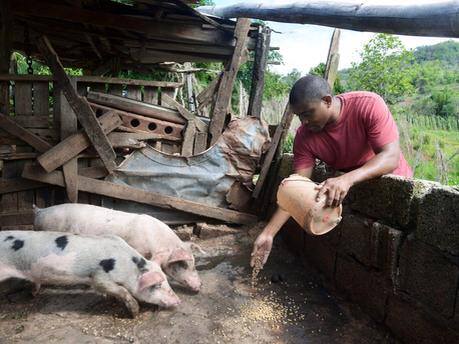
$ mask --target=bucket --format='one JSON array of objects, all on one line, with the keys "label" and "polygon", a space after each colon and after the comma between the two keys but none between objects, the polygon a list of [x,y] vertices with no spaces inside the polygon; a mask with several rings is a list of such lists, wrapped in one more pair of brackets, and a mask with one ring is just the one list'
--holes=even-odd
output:
[{"label": "bucket", "polygon": [[293,174],[282,181],[279,187],[277,195],[277,202],[280,208],[289,213],[304,230],[310,234],[315,235],[321,235],[326,233],[333,229],[341,221],[342,205],[335,207],[330,207],[325,205],[326,199],[326,195],[324,195],[316,202],[317,190],[314,188],[318,185],[308,178],[297,174]]}]

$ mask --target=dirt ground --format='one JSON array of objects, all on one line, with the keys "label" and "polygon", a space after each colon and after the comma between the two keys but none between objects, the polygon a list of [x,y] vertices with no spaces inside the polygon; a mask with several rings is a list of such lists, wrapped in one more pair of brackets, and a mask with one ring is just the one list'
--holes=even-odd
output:
[{"label": "dirt ground", "polygon": [[355,306],[328,294],[321,284],[321,279],[311,267],[305,267],[298,262],[286,251],[281,242],[276,242],[270,258],[255,288],[251,286],[251,270],[248,265],[252,242],[260,228],[260,224],[254,228],[242,228],[236,233],[205,240],[195,239],[208,254],[197,256],[197,266],[203,281],[203,288],[199,294],[192,294],[174,286],[183,303],[176,308],[166,310],[142,304],[140,315],[135,319],[130,319],[122,304],[111,298],[106,298],[87,289],[43,288],[39,295],[33,299],[27,291],[3,296],[0,305],[0,343],[231,343],[394,343],[393,338],[373,322]]}]

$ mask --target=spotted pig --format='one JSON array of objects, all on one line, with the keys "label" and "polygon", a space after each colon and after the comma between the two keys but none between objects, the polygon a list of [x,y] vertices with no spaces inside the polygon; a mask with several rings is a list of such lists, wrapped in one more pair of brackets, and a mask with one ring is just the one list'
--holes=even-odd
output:
[{"label": "spotted pig", "polygon": [[0,236],[0,282],[12,278],[17,278],[27,280],[33,283],[35,287],[34,293],[38,292],[42,284],[63,285],[69,285],[84,284],[92,286],[96,291],[114,296],[124,303],[133,316],[138,315],[139,307],[137,300],[166,307],[177,305],[180,301],[169,285],[166,277],[157,263],[145,260],[139,253],[120,238],[114,235],[96,236],[82,236],[57,232],[11,231],[1,231]]}]

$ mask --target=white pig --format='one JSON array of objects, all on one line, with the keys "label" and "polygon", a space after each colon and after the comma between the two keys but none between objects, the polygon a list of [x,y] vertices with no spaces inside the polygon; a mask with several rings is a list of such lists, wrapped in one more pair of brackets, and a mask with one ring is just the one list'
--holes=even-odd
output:
[{"label": "white pig", "polygon": [[123,302],[134,317],[140,311],[137,300],[166,307],[174,306],[180,303],[179,299],[170,287],[166,277],[157,263],[146,260],[123,240],[115,235],[97,236],[82,236],[57,232],[11,231],[1,231],[0,236],[0,282],[13,277],[30,281],[36,286],[34,292],[37,293],[41,284],[69,285],[84,284],[92,286],[96,291],[114,296]]},{"label": "white pig", "polygon": [[201,288],[201,281],[195,267],[195,260],[191,249],[197,245],[183,242],[169,226],[157,219],[148,215],[142,215],[124,212],[86,204],[62,204],[42,209],[34,207],[34,229],[39,230],[49,230],[74,233],[95,235],[114,234],[119,236],[146,258],[158,262],[166,274],[181,285],[196,292]]}]

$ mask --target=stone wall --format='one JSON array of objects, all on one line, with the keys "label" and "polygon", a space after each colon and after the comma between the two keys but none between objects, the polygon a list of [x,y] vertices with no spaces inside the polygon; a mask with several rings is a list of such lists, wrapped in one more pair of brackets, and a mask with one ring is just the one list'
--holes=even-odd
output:
[{"label": "stone wall", "polygon": [[[343,219],[339,226],[324,236],[309,236],[291,219],[282,230],[282,236],[294,253],[311,262],[321,271],[328,282],[354,302],[358,304],[377,321],[387,326],[395,336],[408,343],[459,343],[459,189],[421,180],[407,180],[394,176],[386,176],[357,185],[351,189],[345,202]],[[284,155],[281,167],[280,180],[291,173],[291,155]],[[319,171],[317,178],[323,180],[323,174]]]}]

